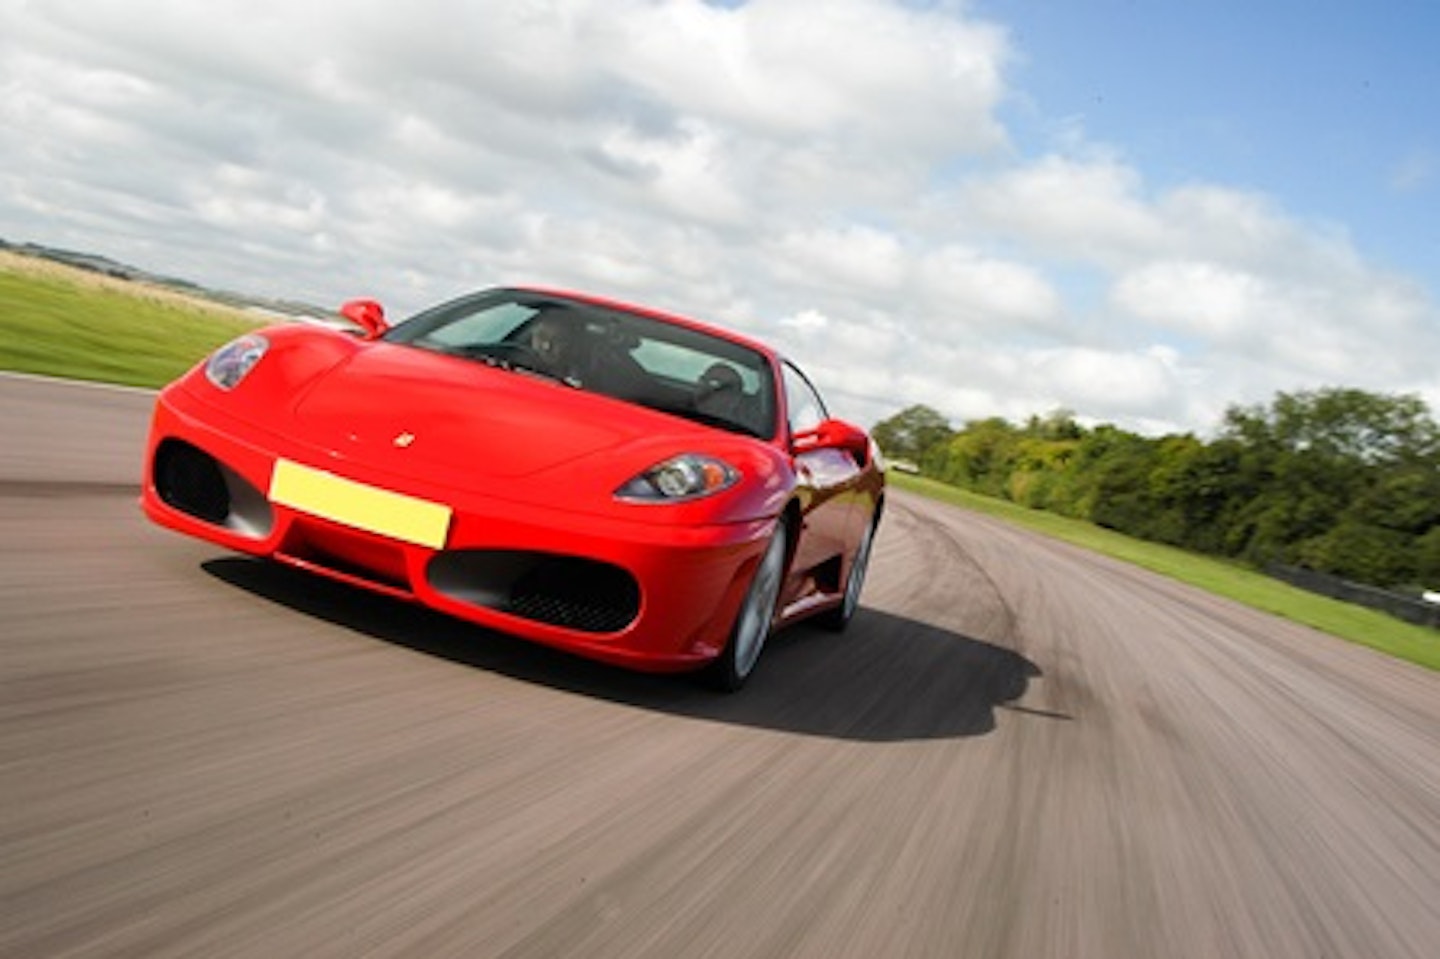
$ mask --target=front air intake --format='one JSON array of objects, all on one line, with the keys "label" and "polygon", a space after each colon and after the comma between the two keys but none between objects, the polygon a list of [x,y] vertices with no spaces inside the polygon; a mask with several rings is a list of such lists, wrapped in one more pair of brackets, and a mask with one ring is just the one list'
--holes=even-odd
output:
[{"label": "front air intake", "polygon": [[614,633],[626,628],[639,614],[640,592],[634,577],[620,567],[587,559],[523,551],[495,550],[458,550],[438,554],[430,563],[427,575],[432,587],[451,598],[529,620],[589,633]]},{"label": "front air intake", "polygon": [[273,512],[263,493],[209,454],[191,444],[168,438],[157,446],[152,472],[156,492],[163,502],[175,509],[197,519],[249,537],[264,538],[274,526]]},{"label": "front air intake", "polygon": [[182,512],[209,523],[223,525],[231,513],[230,494],[218,464],[213,458],[191,445],[175,440],[166,440],[157,450],[154,463],[154,480],[157,493],[165,503]]}]

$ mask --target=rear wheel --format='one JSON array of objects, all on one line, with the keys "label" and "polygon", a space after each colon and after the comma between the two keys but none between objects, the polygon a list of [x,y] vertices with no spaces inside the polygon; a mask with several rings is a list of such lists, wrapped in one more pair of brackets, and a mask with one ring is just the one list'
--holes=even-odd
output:
[{"label": "rear wheel", "polygon": [[709,669],[708,678],[711,684],[730,693],[741,688],[752,671],[772,632],[776,609],[784,576],[789,534],[787,522],[780,520],[758,565],[753,579],[742,603],[725,649]]},{"label": "rear wheel", "polygon": [[847,577],[842,601],[840,605],[819,617],[820,624],[834,631],[843,631],[848,625],[858,608],[859,598],[865,579],[879,518],[878,514],[872,517],[858,546]]}]

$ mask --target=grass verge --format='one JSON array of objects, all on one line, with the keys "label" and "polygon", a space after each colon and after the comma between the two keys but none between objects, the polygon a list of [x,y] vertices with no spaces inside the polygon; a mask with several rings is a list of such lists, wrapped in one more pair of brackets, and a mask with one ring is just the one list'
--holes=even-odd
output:
[{"label": "grass verge", "polygon": [[886,479],[898,487],[1018,525],[1116,559],[1120,559],[1239,602],[1431,669],[1440,670],[1440,632],[1399,620],[1384,613],[1304,591],[1241,565],[1129,537],[1090,523],[971,493],[942,483],[890,471]]},{"label": "grass verge", "polygon": [[147,286],[12,253],[0,252],[0,369],[155,388],[177,377],[217,346],[261,322],[249,314],[160,287]]}]

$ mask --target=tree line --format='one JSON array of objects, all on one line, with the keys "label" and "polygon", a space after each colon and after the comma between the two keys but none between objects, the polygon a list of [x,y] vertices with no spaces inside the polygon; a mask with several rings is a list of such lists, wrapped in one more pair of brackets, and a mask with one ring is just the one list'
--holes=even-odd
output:
[{"label": "tree line", "polygon": [[933,408],[915,405],[876,425],[872,435],[888,457],[917,464],[921,474],[965,489],[1092,522],[1137,537],[1262,566],[1277,561],[1388,588],[1440,588],[1440,431],[1422,400],[1412,395],[1383,395],[1342,387],[1276,395],[1271,404],[1229,407],[1216,437],[1207,441],[1190,434],[1145,437],[1108,424],[1085,428],[1064,410],[1017,425],[1000,418],[970,421],[957,431]]}]

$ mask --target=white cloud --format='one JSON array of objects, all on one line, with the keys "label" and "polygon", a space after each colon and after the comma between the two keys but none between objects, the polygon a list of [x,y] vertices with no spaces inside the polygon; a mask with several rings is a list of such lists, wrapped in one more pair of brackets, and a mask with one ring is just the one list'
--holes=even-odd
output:
[{"label": "white cloud", "polygon": [[1205,262],[1156,260],[1120,275],[1113,293],[1116,306],[1140,320],[1229,346],[1244,347],[1253,335],[1263,330],[1284,305],[1283,297],[1274,295],[1263,277]]},{"label": "white cloud", "polygon": [[[839,411],[869,421],[923,401],[958,419],[1000,415],[1019,419],[1060,406],[1143,429],[1209,429],[1226,403],[1265,400],[1276,390],[1337,383],[1439,396],[1440,314],[1430,289],[1365,260],[1341,227],[1299,219],[1264,194],[1201,181],[1159,190],[1118,148],[1092,142],[1073,124],[1048,153],[1021,155],[996,111],[1018,92],[1007,87],[1010,39],[963,3],[915,4],[889,0],[759,0],[727,7],[690,0],[347,0],[184,3],[177,0],[0,0],[0,219],[5,237],[87,249],[215,285],[330,303],[361,293],[388,299],[396,316],[473,286],[524,281],[587,288],[702,316],[774,341],[808,365]],[[1428,164],[1400,169],[1396,187],[1423,188]]]},{"label": "white cloud", "polygon": [[881,296],[895,292],[905,277],[906,257],[898,238],[892,233],[858,225],[854,225],[839,229],[818,229],[792,232],[779,236],[769,244],[766,251],[777,274],[798,286],[810,286],[850,294],[865,293]]},{"label": "white cloud", "polygon": [[664,137],[643,136],[633,129],[623,128],[609,131],[600,147],[600,153],[617,167],[629,169],[634,177],[642,182],[658,202],[678,216],[707,223],[739,224],[753,211],[729,178],[724,135],[699,120],[682,120],[672,134]]},{"label": "white cloud", "polygon": [[979,221],[987,230],[1019,240],[1040,252],[1056,258],[1108,265],[1125,262],[1165,242],[1165,227],[1155,208],[1142,197],[1143,180],[1138,172],[1113,159],[1082,160],[1054,154],[994,176],[974,180],[964,188],[959,217]]},{"label": "white cloud", "polygon": [[788,328],[803,334],[812,334],[821,332],[830,326],[830,320],[824,314],[814,310],[807,310],[792,316],[780,318],[779,322],[782,327]]},{"label": "white cloud", "polygon": [[1063,305],[1058,293],[1039,271],[1026,265],[990,257],[971,249],[951,245],[935,249],[919,257],[916,265],[917,301],[910,309],[915,320],[938,332],[959,326],[980,330],[1023,330],[1056,332],[1062,320]]},{"label": "white cloud", "polygon": [[732,10],[698,3],[626,4],[609,18],[623,39],[612,65],[616,73],[658,101],[670,102],[682,112],[708,116],[765,139],[844,142],[869,154],[888,138],[925,151],[930,157],[992,148],[1004,142],[1003,132],[991,113],[1002,92],[1003,38],[993,28],[871,0],[758,0]]},{"label": "white cloud", "polygon": [[1033,389],[1050,391],[1057,397],[1080,399],[1080,407],[1090,415],[1161,419],[1156,414],[1168,406],[1174,390],[1178,361],[1177,352],[1163,347],[1152,347],[1137,351],[1108,351],[1092,348],[1074,348],[1038,351],[1027,357],[1024,375]]}]

